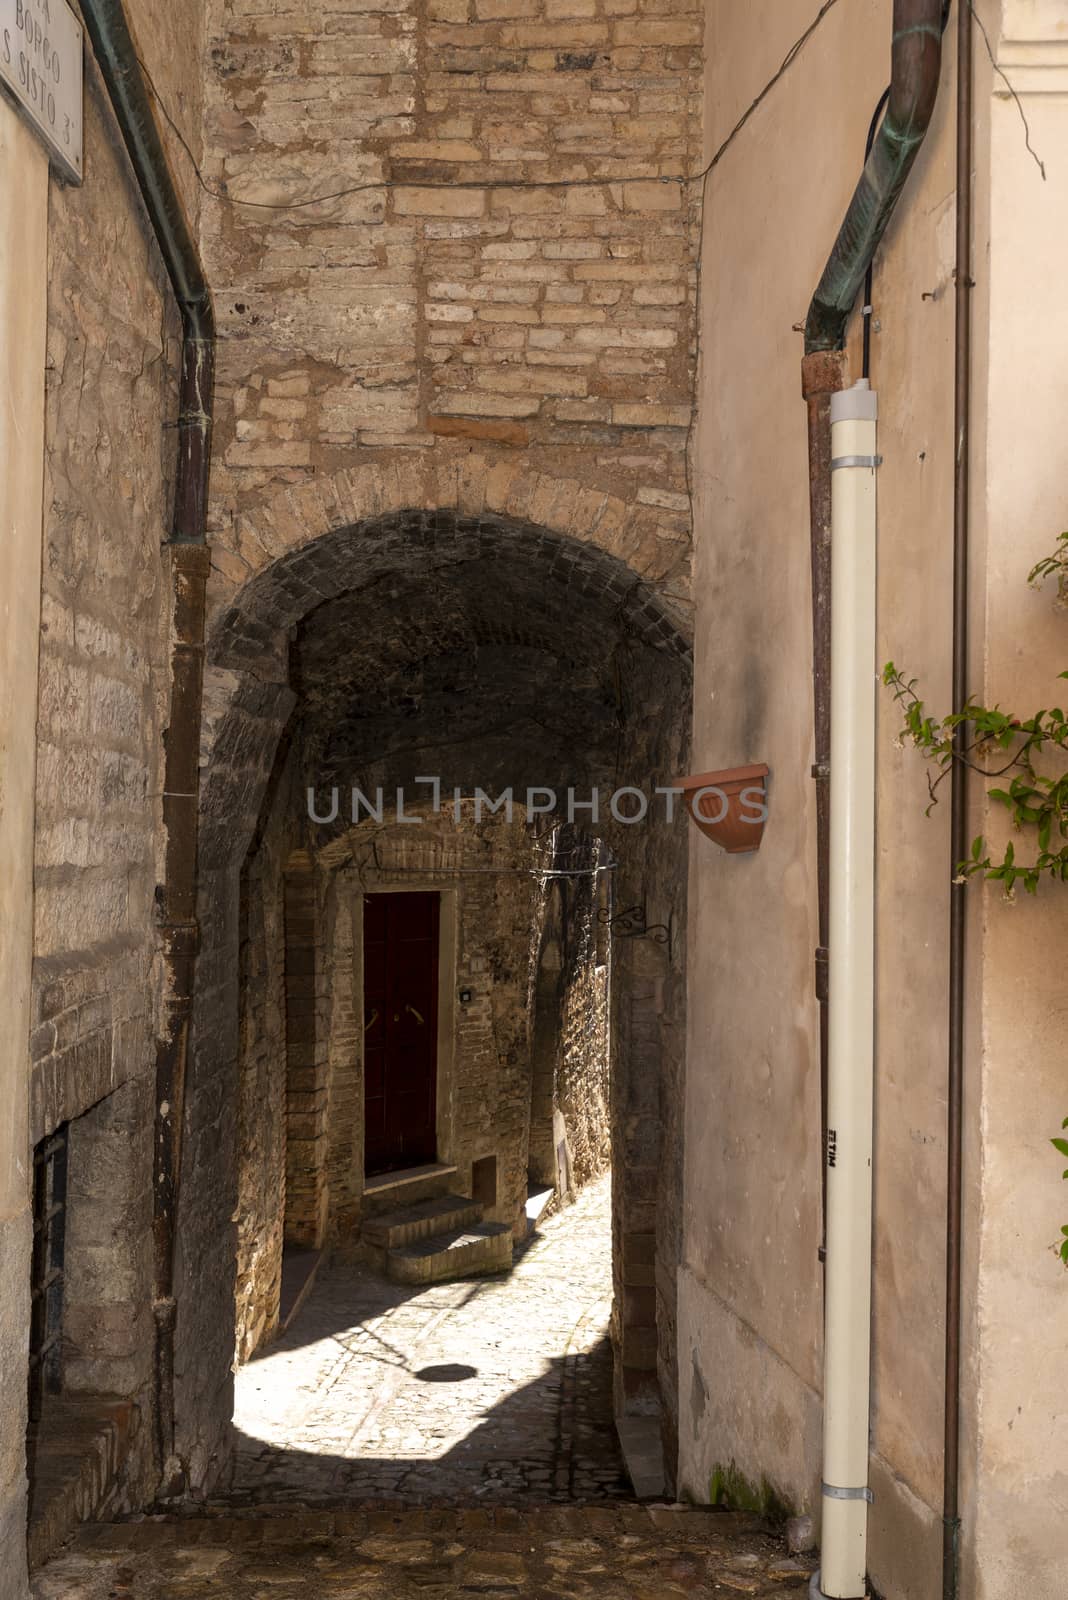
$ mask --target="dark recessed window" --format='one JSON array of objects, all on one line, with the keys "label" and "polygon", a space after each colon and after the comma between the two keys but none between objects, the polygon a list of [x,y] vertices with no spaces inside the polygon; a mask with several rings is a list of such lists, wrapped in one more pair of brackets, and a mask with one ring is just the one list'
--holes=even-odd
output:
[{"label": "dark recessed window", "polygon": [[33,1165],[33,1223],[32,1290],[29,1366],[29,1406],[31,1422],[39,1420],[45,1395],[60,1392],[62,1379],[62,1326],[68,1146],[68,1124],[64,1124],[35,1148]]}]

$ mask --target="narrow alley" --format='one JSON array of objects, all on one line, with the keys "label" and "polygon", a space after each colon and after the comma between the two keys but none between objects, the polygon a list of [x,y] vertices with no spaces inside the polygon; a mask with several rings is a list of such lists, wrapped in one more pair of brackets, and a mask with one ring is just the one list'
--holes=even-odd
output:
[{"label": "narrow alley", "polygon": [[613,1424],[609,1322],[611,1306],[610,1179],[606,1174],[535,1235],[509,1275],[461,1279],[414,1290],[338,1260],[316,1284],[287,1334],[237,1373],[235,1498],[241,1501],[385,1498],[407,1502],[508,1503],[524,1498],[592,1501],[628,1495]]},{"label": "narrow alley", "polygon": [[1068,1565],[1068,1001],[1068,720],[1057,685],[1068,675],[1068,307],[1068,0],[0,0],[0,1600],[730,1600],[1065,1600]]},{"label": "narrow alley", "polygon": [[606,1174],[537,1231],[510,1274],[407,1289],[341,1260],[329,1264],[285,1335],[237,1373],[235,1424],[238,1434],[233,1489],[196,1510],[85,1527],[69,1549],[36,1574],[34,1600],[312,1600],[394,1600],[417,1594],[522,1596],[524,1600],[653,1600],[696,1593],[766,1597],[800,1592],[812,1565],[789,1556],[761,1518],[665,1504],[636,1505],[626,1479],[612,1420],[610,1178]]}]

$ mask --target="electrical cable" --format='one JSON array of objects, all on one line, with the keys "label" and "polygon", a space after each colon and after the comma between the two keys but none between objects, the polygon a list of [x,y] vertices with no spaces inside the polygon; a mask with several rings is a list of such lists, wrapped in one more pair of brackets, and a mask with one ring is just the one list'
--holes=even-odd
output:
[{"label": "electrical cable", "polygon": [[[414,186],[411,180],[380,179],[347,186],[341,189],[291,202],[273,202],[236,199],[206,180],[187,140],[163,100],[144,61],[138,56],[138,61],[150,90],[164,118],[188,157],[198,184],[212,198],[232,205],[272,211],[289,211],[347,197],[351,194]],[[685,184],[702,183],[719,163],[765,98],[782,78],[838,0],[824,0],[816,16],[788,50],[778,68],[749,104],[703,168],[696,172],[662,174],[652,180]],[[414,187],[456,190],[563,189],[598,187],[628,181],[627,174],[608,177],[579,179],[503,179],[480,182],[458,182],[451,180],[418,180]],[[649,180],[649,173],[633,174],[634,179]]]}]

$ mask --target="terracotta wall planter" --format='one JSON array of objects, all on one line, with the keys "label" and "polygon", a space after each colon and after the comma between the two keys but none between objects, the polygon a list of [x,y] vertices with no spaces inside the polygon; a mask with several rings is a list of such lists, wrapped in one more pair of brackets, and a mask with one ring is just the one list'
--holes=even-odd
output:
[{"label": "terracotta wall planter", "polygon": [[763,763],[683,777],[678,780],[682,788],[689,815],[701,832],[729,853],[749,853],[758,849],[763,835],[766,818],[768,766]]}]

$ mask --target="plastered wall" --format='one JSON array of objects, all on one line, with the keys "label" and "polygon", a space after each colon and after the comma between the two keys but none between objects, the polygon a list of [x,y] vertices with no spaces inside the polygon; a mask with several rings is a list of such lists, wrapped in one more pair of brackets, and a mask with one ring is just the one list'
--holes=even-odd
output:
[{"label": "plastered wall", "polygon": [[[816,940],[806,437],[799,327],[861,165],[868,120],[889,73],[890,3],[834,8],[710,176],[704,222],[700,419],[697,435],[695,763],[702,769],[761,760],[771,764],[769,825],[759,855],[730,860],[702,841],[691,853],[688,1126],[679,1338],[682,1486],[701,1500],[721,1491],[812,1510],[819,1497],[821,1360],[819,1067],[812,956]],[[1057,1162],[1046,1142],[1063,1113],[1063,889],[1045,884],[1036,901],[1006,906],[997,887],[968,889],[963,1486],[965,1573],[981,1600],[1061,1593],[1062,1402],[1067,1305],[1063,1275],[1048,1247],[1060,1224]],[[881,1594],[918,1600],[937,1588],[941,1551],[949,804],[929,816],[922,758],[895,741],[901,714],[882,689],[874,699],[878,763],[876,1197],[870,1573]],[[1052,6],[980,5],[997,59],[1017,87],[1047,179],[1026,151],[1020,115],[976,40],[975,323],[971,684],[979,696],[1028,709],[1047,703],[1068,642],[1051,596],[1027,590],[1027,568],[1053,544],[1064,520],[1064,492],[1053,432],[1063,411],[1063,376],[1049,328],[1060,315],[1052,263],[1062,232],[1056,152],[1064,146],[1064,20]],[[878,653],[916,677],[934,710],[949,710],[953,455],[954,65],[947,47],[934,123],[876,263],[872,373],[880,411]],[[706,149],[711,154],[811,20],[811,6],[776,1],[744,7],[707,7]],[[973,786],[971,830],[1005,838]],[[860,375],[855,330],[850,341],[851,377]]]}]

